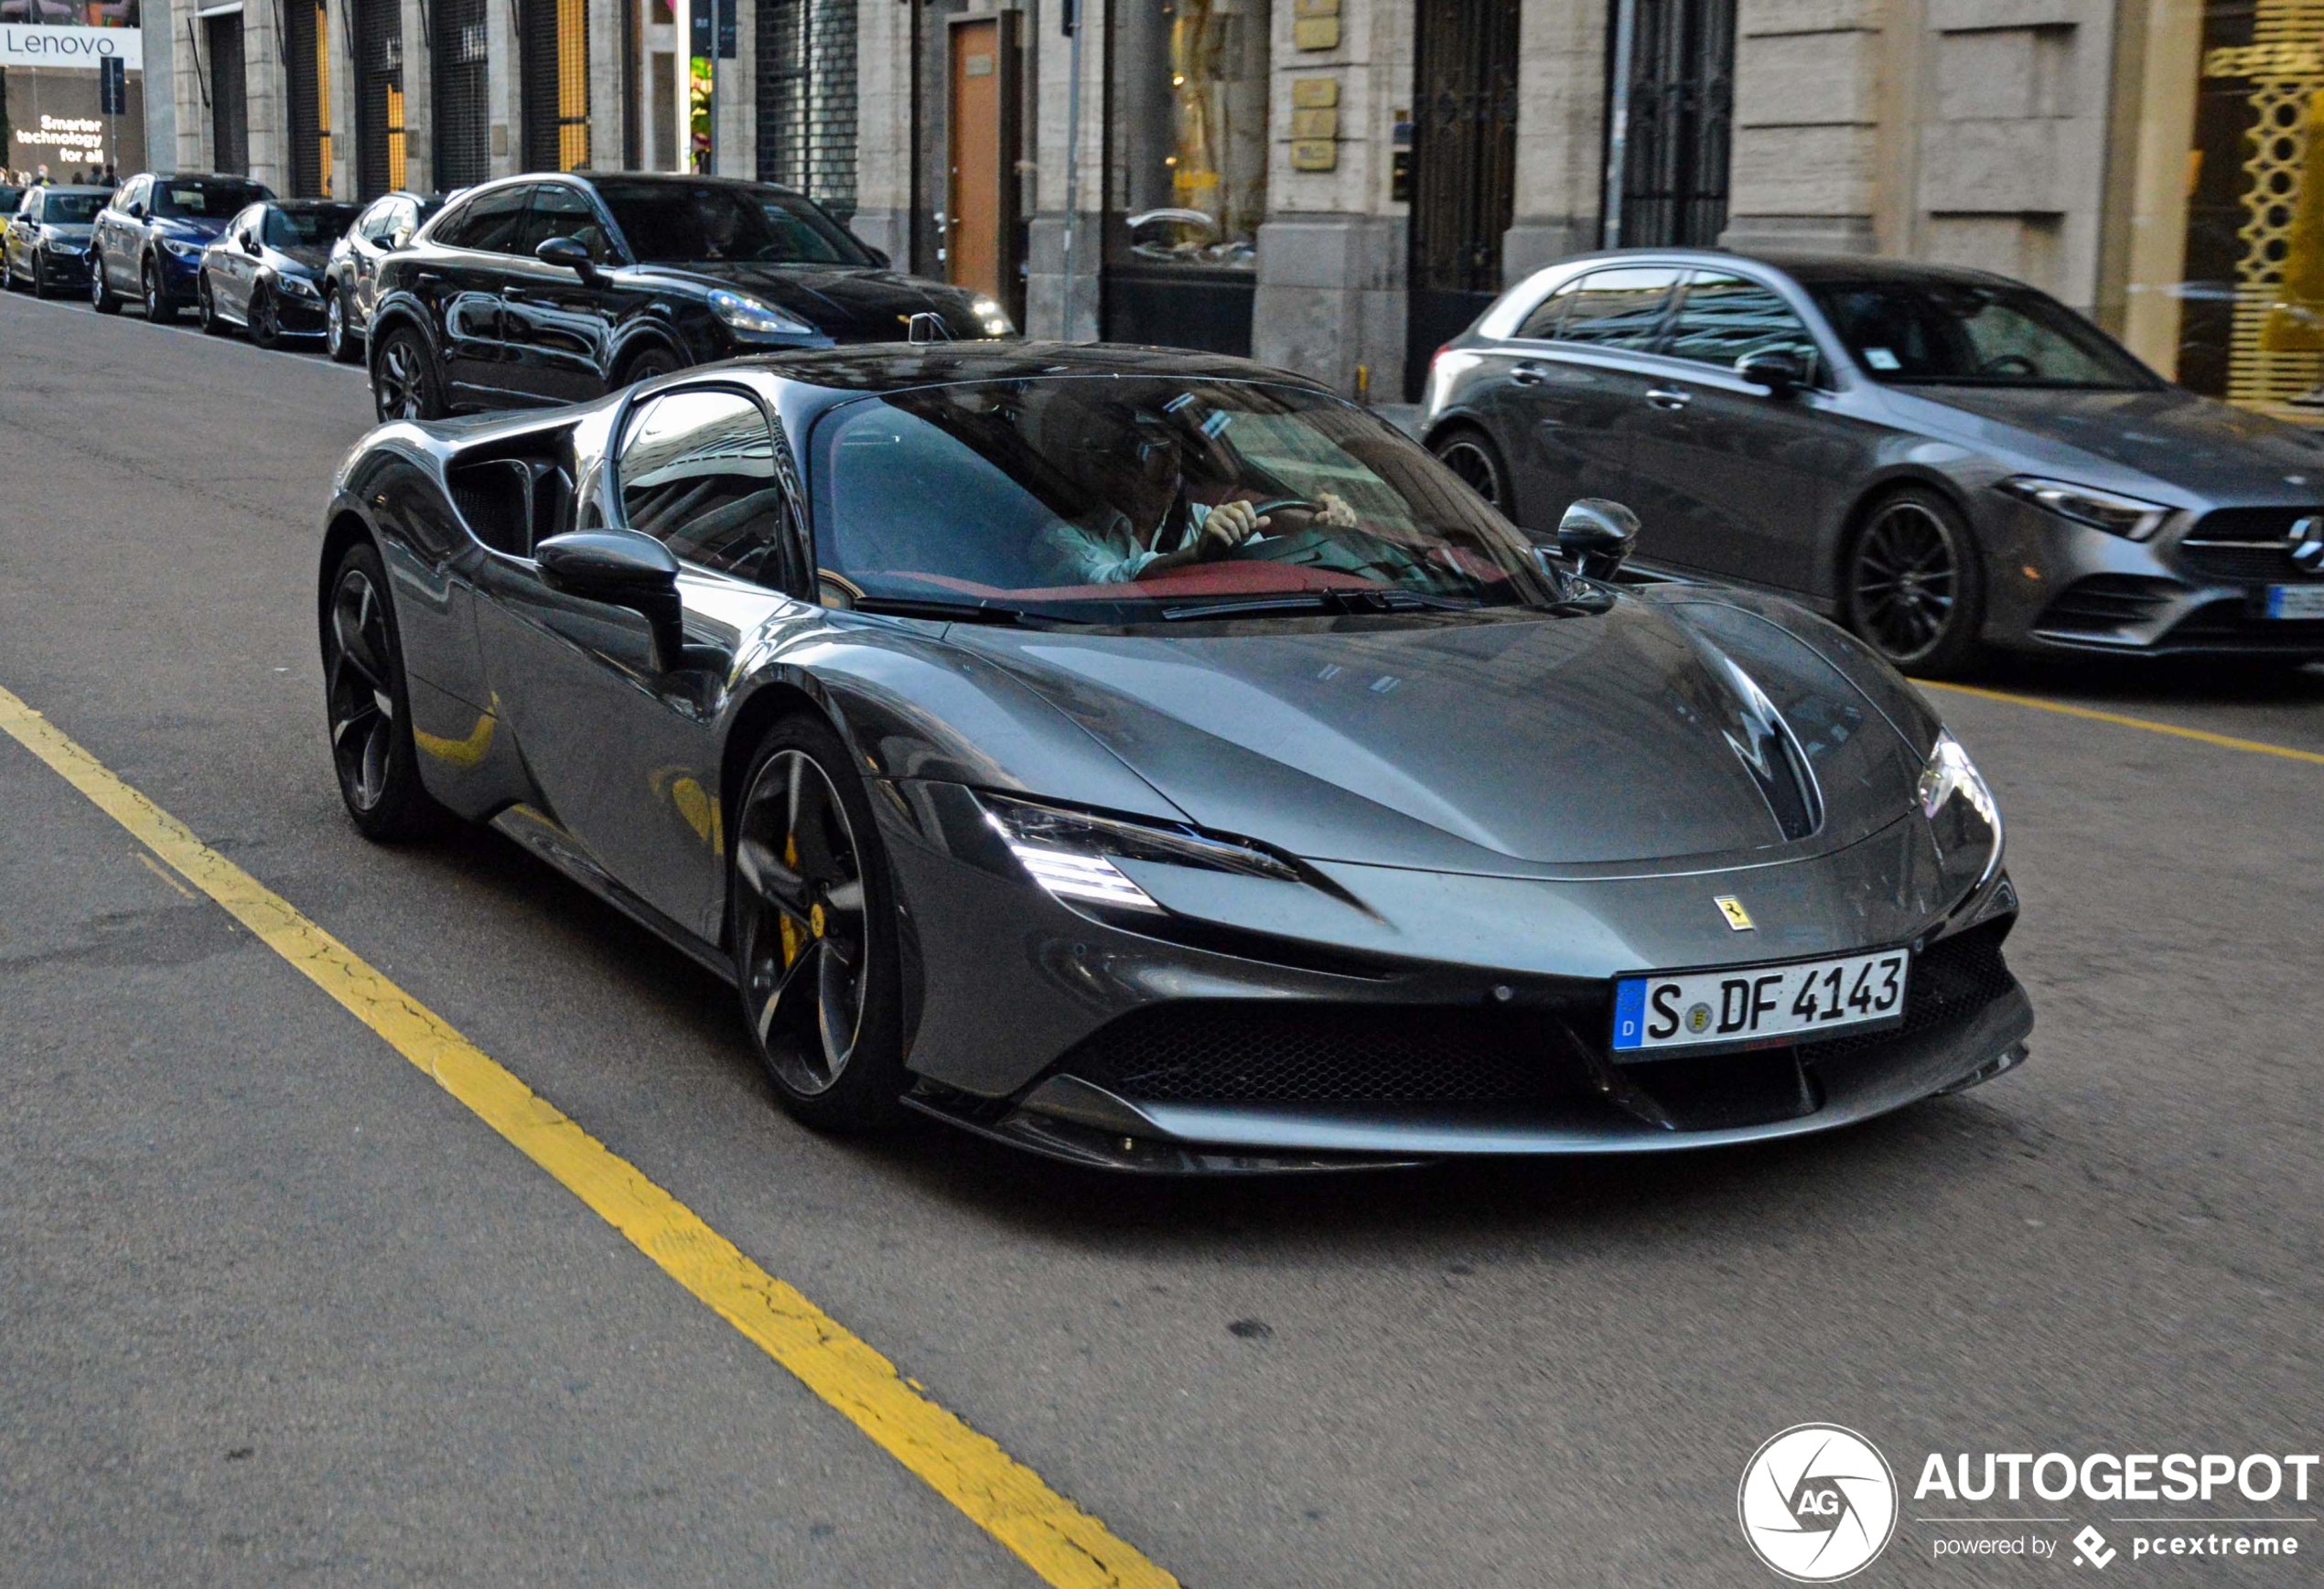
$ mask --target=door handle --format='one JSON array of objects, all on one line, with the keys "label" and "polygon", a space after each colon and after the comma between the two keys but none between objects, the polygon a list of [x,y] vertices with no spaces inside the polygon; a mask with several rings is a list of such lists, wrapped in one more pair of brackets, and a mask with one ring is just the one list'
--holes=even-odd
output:
[{"label": "door handle", "polygon": [[1511,371],[1511,380],[1515,383],[1527,386],[1541,385],[1547,378],[1539,366],[1528,363],[1520,363]]},{"label": "door handle", "polygon": [[1691,401],[1691,394],[1684,391],[1668,388],[1651,388],[1645,392],[1646,401],[1656,407],[1668,411],[1675,412],[1684,409]]}]

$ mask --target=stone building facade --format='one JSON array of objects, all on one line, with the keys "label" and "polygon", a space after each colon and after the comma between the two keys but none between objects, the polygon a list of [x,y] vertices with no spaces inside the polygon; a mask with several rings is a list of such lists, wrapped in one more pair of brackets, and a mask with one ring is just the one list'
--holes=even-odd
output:
[{"label": "stone building facade", "polygon": [[1245,351],[1385,401],[1409,391],[1430,351],[1507,282],[1565,254],[1614,243],[1695,243],[1902,256],[1979,265],[2028,280],[2096,317],[2164,372],[2246,403],[2304,414],[2324,382],[2324,0],[146,0],[148,148],[182,167],[237,166],[286,191],[426,189],[543,166],[707,170],[792,182],[821,198],[904,268],[989,285],[1033,334],[1159,340]]}]

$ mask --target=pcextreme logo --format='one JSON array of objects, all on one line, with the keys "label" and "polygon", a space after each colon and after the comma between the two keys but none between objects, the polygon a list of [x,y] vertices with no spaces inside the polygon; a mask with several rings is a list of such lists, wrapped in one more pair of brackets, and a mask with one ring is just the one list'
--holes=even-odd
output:
[{"label": "pcextreme logo", "polygon": [[1832,1423],[1805,1423],[1784,1430],[1761,1445],[1747,1465],[1738,1491],[1738,1518],[1747,1542],[1767,1566],[1784,1578],[1802,1583],[1828,1583],[1849,1577],[1875,1561],[1892,1539],[1898,1519],[1898,1483],[1884,1456],[1862,1434]]}]

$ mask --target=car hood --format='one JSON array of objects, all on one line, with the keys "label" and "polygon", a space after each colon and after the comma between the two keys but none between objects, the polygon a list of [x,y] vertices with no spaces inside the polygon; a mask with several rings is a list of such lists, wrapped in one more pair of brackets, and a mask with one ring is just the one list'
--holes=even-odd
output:
[{"label": "car hood", "polygon": [[93,234],[93,223],[66,223],[42,222],[40,231],[69,240],[86,240]]},{"label": "car hood", "polygon": [[330,256],[328,244],[285,249],[269,248],[268,263],[279,271],[288,271],[310,276],[319,275],[328,265]]},{"label": "car hood", "polygon": [[700,262],[679,265],[638,266],[642,273],[735,290],[797,316],[840,340],[901,340],[912,314],[938,312],[956,337],[981,337],[984,333],[970,308],[974,295],[966,290],[875,267],[775,265],[739,262]]},{"label": "car hood", "polygon": [[190,242],[209,242],[214,240],[224,231],[230,218],[168,218],[156,220],[153,224],[154,235]]},{"label": "car hood", "polygon": [[2303,430],[2175,387],[2146,392],[2077,392],[2050,389],[1913,388],[1912,396],[1983,424],[1974,425],[1980,444],[2034,453],[2092,455],[2200,496],[2227,495],[2240,499],[2265,499],[2294,487],[2286,499],[2314,500],[2324,479],[2324,443]]},{"label": "car hood", "polygon": [[[1750,647],[1720,644],[1677,612],[1624,597],[1603,615],[1268,621],[1211,625],[1202,635],[1103,634],[955,626],[947,638],[992,660],[1052,703],[1202,827],[1258,838],[1309,858],[1513,875],[1710,857],[1748,862],[1839,848],[1908,811],[1920,762],[1896,729],[1830,664],[1774,626],[1756,623]],[[1811,833],[1788,832],[1777,810],[1805,784],[1824,816]],[[1806,755],[1769,754],[1770,725]]]}]

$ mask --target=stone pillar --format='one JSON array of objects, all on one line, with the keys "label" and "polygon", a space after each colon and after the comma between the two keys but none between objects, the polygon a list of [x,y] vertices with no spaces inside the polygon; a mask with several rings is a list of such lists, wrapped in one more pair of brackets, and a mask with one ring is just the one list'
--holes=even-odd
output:
[{"label": "stone pillar", "polygon": [[1738,250],[1786,249],[1844,253],[1874,252],[1883,158],[1883,59],[1886,0],[1741,0],[1738,9],[1728,223],[1720,242]]},{"label": "stone pillar", "polygon": [[858,88],[856,167],[857,209],[850,227],[862,241],[888,253],[900,270],[907,263],[909,249],[909,141],[912,130],[909,111],[909,6],[894,0],[857,0],[858,34],[857,55]]},{"label": "stone pillar", "polygon": [[286,70],[274,6],[266,0],[249,0],[242,16],[247,143],[250,177],[282,194],[290,193],[290,156]]},{"label": "stone pillar", "polygon": [[528,168],[522,140],[521,82],[522,38],[514,0],[486,0],[485,9],[488,120],[488,168],[493,178],[513,175]]},{"label": "stone pillar", "polygon": [[[171,66],[175,81],[175,98],[186,112],[178,118],[174,148],[153,147],[150,156],[158,168],[167,161],[168,168],[183,171],[205,171],[211,168],[212,114],[210,102],[209,66],[195,0],[174,0],[168,8],[174,26],[169,53],[162,59]],[[157,63],[148,57],[149,70]]]},{"label": "stone pillar", "polygon": [[625,40],[622,14],[626,6],[634,6],[639,0],[586,0],[588,60],[587,64],[589,134],[586,165],[596,170],[616,170],[624,166],[624,113],[621,92]]},{"label": "stone pillar", "polygon": [[[1354,396],[1361,366],[1375,399],[1391,400],[1400,392],[1404,359],[1408,206],[1391,198],[1395,112],[1410,107],[1414,66],[1414,15],[1409,0],[1343,0],[1339,46],[1327,51],[1297,48],[1292,4],[1278,0],[1273,16],[1269,218],[1260,230],[1253,354],[1258,361],[1300,371]],[[1293,83],[1319,79],[1338,82],[1339,134],[1330,171],[1296,170],[1292,162]]]},{"label": "stone pillar", "polygon": [[1603,196],[1603,143],[1609,6],[1606,0],[1570,0],[1566,5],[1530,5],[1521,12],[1514,219],[1502,245],[1503,281],[1512,285],[1562,257],[1598,247]]},{"label": "stone pillar", "polygon": [[424,194],[434,191],[434,130],[432,64],[432,40],[425,24],[433,10],[419,0],[401,0],[402,71],[404,108],[406,187],[412,191]]},{"label": "stone pillar", "polygon": [[353,16],[350,0],[335,0],[319,19],[327,30],[328,82],[326,107],[329,134],[330,157],[324,172],[330,195],[342,199],[357,199],[357,68],[353,52]]},{"label": "stone pillar", "polygon": [[717,174],[729,177],[752,178],[757,175],[756,113],[756,5],[753,0],[733,0],[737,13],[736,56],[715,59]]},{"label": "stone pillar", "polygon": [[[1039,94],[1038,113],[1028,134],[1028,156],[1035,161],[1038,207],[1029,222],[1026,331],[1030,337],[1091,340],[1098,336],[1103,194],[1104,21],[1102,0],[1081,0],[1081,92],[1073,272],[1070,288],[1065,275],[1066,155],[1071,39],[1063,36],[1055,20],[1054,0],[1045,0],[1034,46]],[[941,82],[929,91],[942,92]]]},{"label": "stone pillar", "polygon": [[[142,8],[140,27],[145,65],[140,73],[147,162],[156,164],[169,157],[176,150],[178,123],[178,74],[174,41],[183,30],[177,5],[150,0]],[[0,155],[0,164],[15,165],[14,152]],[[124,166],[117,173],[124,179],[133,173]]]}]

